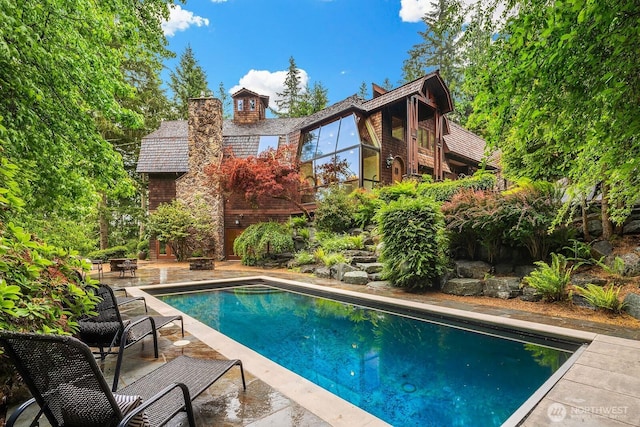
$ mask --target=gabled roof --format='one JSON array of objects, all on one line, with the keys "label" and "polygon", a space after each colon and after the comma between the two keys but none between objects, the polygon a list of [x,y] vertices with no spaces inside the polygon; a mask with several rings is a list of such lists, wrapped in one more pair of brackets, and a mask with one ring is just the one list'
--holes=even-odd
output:
[{"label": "gabled roof", "polygon": [[222,136],[226,136],[267,135],[285,135],[290,133],[298,127],[306,118],[272,118],[258,121],[254,123],[246,124],[238,124],[231,120],[223,120]]},{"label": "gabled roof", "polygon": [[236,97],[245,96],[252,96],[260,98],[260,99],[263,104],[266,110],[267,107],[268,109],[269,100],[269,96],[263,95],[261,95],[245,88],[242,88],[230,96],[235,99]]},{"label": "gabled roof", "polygon": [[440,106],[442,114],[453,111],[453,103],[448,88],[440,76],[438,71],[437,71],[391,90],[365,102],[362,106],[366,111],[370,112],[414,95],[425,95],[428,87],[436,97],[437,104]]},{"label": "gabled roof", "polygon": [[339,116],[350,110],[357,111],[364,111],[362,105],[365,101],[355,94],[351,96],[309,116],[302,118],[305,120],[299,125],[300,129],[309,128],[334,116],[338,117]]},{"label": "gabled roof", "polygon": [[176,121],[168,121],[162,122],[159,129],[148,135],[142,138],[141,147],[136,171],[139,173],[155,173],[186,172],[189,170],[188,163],[188,125],[186,120],[178,120]]},{"label": "gabled roof", "polygon": [[[479,136],[467,130],[458,124],[450,120],[448,120],[450,133],[444,137],[445,143],[448,149],[448,151],[460,157],[463,157],[478,163],[485,159],[485,154],[486,142]],[[490,165],[497,166],[494,162],[489,162]]]}]

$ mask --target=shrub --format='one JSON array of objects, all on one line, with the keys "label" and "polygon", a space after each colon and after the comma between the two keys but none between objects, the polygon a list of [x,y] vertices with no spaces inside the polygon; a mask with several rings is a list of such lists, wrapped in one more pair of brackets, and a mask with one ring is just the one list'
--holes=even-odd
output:
[{"label": "shrub", "polygon": [[384,206],[377,212],[376,219],[381,232],[383,245],[382,258],[384,264],[383,276],[397,286],[417,289],[432,286],[434,281],[444,272],[448,260],[446,255],[447,243],[444,225],[444,218],[439,209],[439,205],[429,198],[409,198],[403,197]]},{"label": "shrub", "polygon": [[162,204],[149,216],[148,223],[149,233],[160,241],[170,246],[178,261],[186,260],[194,251],[199,250],[208,255],[212,255],[215,227],[212,219],[208,211],[208,207],[203,199],[197,198],[191,206],[178,200]]},{"label": "shrub", "polygon": [[240,256],[244,265],[255,265],[259,262],[266,259],[269,255],[292,251],[294,246],[292,237],[287,226],[276,222],[263,222],[251,225],[234,241],[234,251],[236,255]]},{"label": "shrub", "polygon": [[355,249],[364,249],[364,239],[362,235],[351,236],[345,234],[337,235],[332,233],[322,232],[318,232],[316,235],[316,239],[321,247],[327,252],[334,252]]},{"label": "shrub", "polygon": [[490,172],[480,170],[472,176],[463,178],[456,180],[446,180],[442,182],[430,183],[432,182],[424,182],[417,185],[417,194],[432,198],[437,201],[442,202],[450,200],[455,194],[464,189],[478,191],[487,191],[491,190],[495,187],[496,181],[495,175]]},{"label": "shrub", "polygon": [[114,247],[95,251],[91,252],[86,255],[89,258],[93,260],[98,260],[107,261],[111,258],[122,258],[126,257],[126,256],[129,251],[126,246],[116,246]]},{"label": "shrub", "polygon": [[306,217],[302,216],[297,216],[293,217],[290,217],[288,223],[290,228],[295,230],[304,229],[307,225],[308,222]]},{"label": "shrub", "polygon": [[322,255],[320,260],[325,266],[330,267],[337,264],[342,263],[349,263],[349,259],[344,256],[344,254],[337,252],[333,252]]},{"label": "shrub", "polygon": [[337,232],[343,232],[351,228],[354,222],[354,204],[341,186],[333,185],[326,189],[316,201],[317,205],[314,218],[315,227],[320,231]]},{"label": "shrub", "polygon": [[567,298],[566,292],[566,288],[570,281],[570,277],[574,267],[569,267],[567,259],[562,254],[551,253],[551,265],[541,261],[534,262],[539,267],[528,276],[523,279],[541,294],[543,299],[550,302],[557,301],[561,301]]},{"label": "shrub", "polygon": [[294,259],[294,261],[297,266],[311,264],[315,263],[315,259],[314,255],[306,251],[296,252]]},{"label": "shrub", "polygon": [[404,181],[398,182],[392,185],[378,188],[379,189],[374,190],[378,197],[378,198],[387,203],[398,200],[403,197],[416,197],[416,192],[417,182],[414,180],[406,180]]},{"label": "shrub", "polygon": [[373,219],[377,211],[383,202],[378,196],[376,192],[370,191],[361,188],[352,192],[349,196],[352,200],[354,204],[354,212],[353,216],[355,225],[363,228],[373,223]]},{"label": "shrub", "polygon": [[615,313],[620,313],[624,307],[624,302],[620,301],[619,296],[621,288],[618,286],[611,285],[604,287],[592,284],[587,284],[586,288],[576,287],[576,292],[581,295],[592,305],[597,308]]}]

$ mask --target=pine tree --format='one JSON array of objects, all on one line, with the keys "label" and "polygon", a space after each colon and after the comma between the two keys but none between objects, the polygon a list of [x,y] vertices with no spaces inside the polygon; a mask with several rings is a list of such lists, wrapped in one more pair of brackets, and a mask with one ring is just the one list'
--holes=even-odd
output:
[{"label": "pine tree", "polygon": [[277,94],[278,98],[275,102],[278,110],[276,114],[281,117],[291,117],[292,112],[296,110],[297,105],[300,100],[302,90],[301,86],[300,71],[296,65],[293,55],[289,60],[289,68],[284,83],[284,88],[283,92]]},{"label": "pine tree", "polygon": [[289,115],[289,117],[302,117],[310,115],[325,108],[328,103],[328,96],[327,98],[328,89],[323,86],[321,82],[315,82],[312,88],[307,85],[306,89],[300,96],[299,102],[294,106]]},{"label": "pine tree", "polygon": [[175,71],[170,73],[170,79],[169,86],[173,92],[173,102],[177,117],[183,119],[188,119],[188,99],[205,95],[211,93],[208,87],[206,73],[198,63],[189,44],[181,56],[179,64]]},{"label": "pine tree", "polygon": [[232,100],[230,96],[224,86],[223,82],[220,82],[216,96],[221,101],[223,112],[223,119],[231,119],[233,115],[232,106]]},{"label": "pine tree", "polygon": [[366,83],[363,81],[359,87],[358,96],[363,99],[367,99],[368,97],[368,89]]}]

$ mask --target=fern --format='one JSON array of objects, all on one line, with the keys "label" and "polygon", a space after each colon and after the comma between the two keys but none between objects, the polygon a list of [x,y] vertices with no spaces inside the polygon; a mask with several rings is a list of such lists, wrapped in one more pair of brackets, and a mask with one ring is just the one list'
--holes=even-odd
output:
[{"label": "fern", "polygon": [[581,295],[592,305],[597,308],[615,313],[620,313],[626,304],[619,299],[620,287],[612,285],[604,287],[592,284],[587,284],[585,288],[577,288],[576,291]]},{"label": "fern", "polygon": [[570,277],[574,267],[568,267],[568,260],[563,255],[552,253],[550,265],[542,261],[535,262],[538,268],[525,278],[528,284],[537,290],[541,294],[543,299],[547,301],[561,301],[567,299],[566,288],[570,281]]}]

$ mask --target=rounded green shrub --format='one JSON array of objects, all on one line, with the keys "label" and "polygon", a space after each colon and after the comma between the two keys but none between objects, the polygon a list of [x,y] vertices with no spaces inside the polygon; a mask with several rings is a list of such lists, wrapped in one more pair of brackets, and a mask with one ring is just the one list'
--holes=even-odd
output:
[{"label": "rounded green shrub", "polygon": [[294,247],[292,236],[287,226],[276,222],[263,222],[251,225],[234,241],[234,251],[236,255],[240,256],[244,265],[255,265],[264,260],[270,255],[292,251]]},{"label": "rounded green shrub", "polygon": [[445,232],[444,218],[436,202],[428,198],[411,198],[403,197],[380,208],[376,216],[383,243],[382,260],[384,265],[383,276],[386,280],[390,280],[395,286],[417,289],[433,286],[434,281],[444,273],[448,260],[446,252],[448,244]]},{"label": "rounded green shrub", "polygon": [[346,231],[352,227],[354,223],[354,204],[343,188],[337,185],[333,185],[321,193],[317,201],[317,206],[314,219],[315,227],[320,231],[334,232],[338,233]]}]

